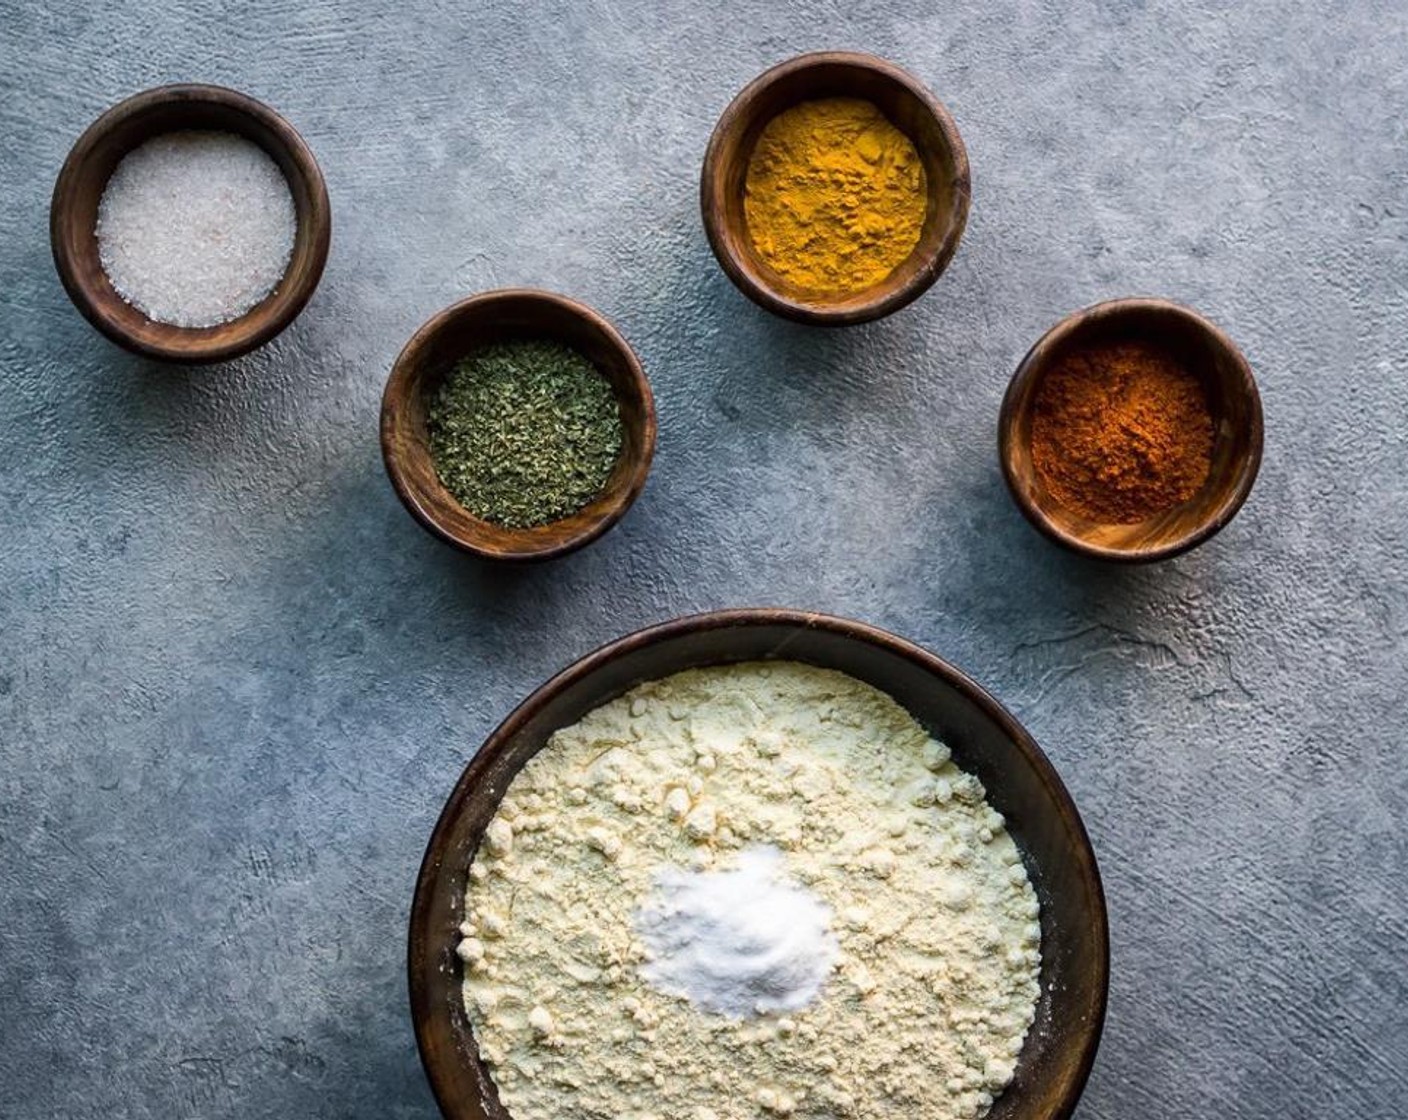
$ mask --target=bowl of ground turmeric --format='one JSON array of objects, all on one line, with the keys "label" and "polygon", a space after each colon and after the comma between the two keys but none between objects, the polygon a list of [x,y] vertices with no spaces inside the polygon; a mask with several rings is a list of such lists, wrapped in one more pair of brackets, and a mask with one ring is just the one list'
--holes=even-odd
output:
[{"label": "bowl of ground turmeric", "polygon": [[1263,421],[1259,393],[1248,363],[1234,343],[1211,322],[1186,307],[1160,299],[1119,299],[1073,313],[1046,333],[1023,359],[1009,385],[999,418],[999,449],[1005,480],[1020,510],[1036,528],[1057,543],[1090,557],[1125,562],[1148,562],[1174,557],[1208,540],[1230,521],[1248,497],[1262,461]]},{"label": "bowl of ground turmeric", "polygon": [[955,253],[967,220],[970,198],[969,168],[963,143],[949,112],[921,82],[893,63],[859,52],[821,52],[797,56],[768,70],[741,91],[723,113],[709,142],[701,177],[701,210],[710,245],[723,270],[744,294],[770,312],[811,325],[846,325],[878,319],[912,302],[935,282]]}]

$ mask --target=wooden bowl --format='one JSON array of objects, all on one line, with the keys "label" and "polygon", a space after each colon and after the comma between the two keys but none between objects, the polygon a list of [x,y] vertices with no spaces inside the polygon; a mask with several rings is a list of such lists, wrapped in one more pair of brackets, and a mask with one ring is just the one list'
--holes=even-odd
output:
[{"label": "wooden bowl", "polygon": [[[1234,343],[1217,327],[1192,310],[1166,300],[1130,298],[1101,303],[1068,316],[1047,332],[1021,361],[1007,389],[999,417],[999,453],[1007,485],[1020,510],[1034,526],[1056,543],[1093,558],[1132,563],[1148,562],[1171,558],[1199,545],[1220,531],[1244,504],[1257,475],[1262,457],[1263,419],[1259,393],[1249,365]],[[1188,501],[1141,523],[1116,525],[1091,521],[1061,505],[1046,489],[1031,456],[1031,432],[1034,403],[1043,377],[1068,352],[1080,346],[1124,339],[1137,340],[1163,348],[1202,380],[1215,427],[1210,475],[1201,489]]]},{"label": "wooden bowl", "polygon": [[[320,280],[329,249],[331,228],[330,207],[324,179],[310,150],[292,126],[269,107],[241,93],[214,85],[168,85],[137,94],[108,110],[83,133],[67,157],[53,191],[50,214],[51,247],[58,273],[73,303],[89,322],[117,345],[151,359],[183,363],[208,363],[226,360],[251,351],[279,334],[302,311]],[[259,144],[282,170],[294,200],[297,226],[291,258],[283,278],[271,293],[238,319],[211,327],[188,328],[153,321],[117,294],[101,265],[96,230],[99,202],[110,176],[125,154],[161,133],[189,129],[234,132]]]},{"label": "wooden bowl", "polygon": [[1109,960],[1107,914],[1095,857],[1075,805],[1046,757],[1014,717],[968,677],[934,655],[889,633],[856,622],[781,609],[731,610],[679,619],[632,634],[595,651],[551,679],[521,704],[475,754],[455,787],[433,831],[416,885],[409,930],[409,987],[413,1020],[423,1064],[442,1112],[450,1120],[507,1120],[462,1005],[462,968],[456,953],[469,867],[482,835],[512,779],[553,733],[640,683],[690,668],[756,659],[793,659],[847,673],[891,695],[928,729],[951,746],[956,764],[981,778],[993,806],[1004,815],[1041,902],[1042,950],[1041,992],[1035,1020],[1019,1058],[1015,1078],[988,1114],[992,1120],[1060,1120],[1072,1114],[1092,1065],[1105,1016]]},{"label": "wooden bowl", "polygon": [[[798,56],[769,69],[741,91],[723,113],[708,144],[701,177],[701,209],[706,233],[717,260],[735,285],[758,305],[786,318],[813,325],[849,325],[881,318],[912,302],[933,284],[953,257],[966,224],[971,195],[968,160],[958,130],[946,109],[922,83],[898,66],[867,53],[821,52]],[[922,160],[927,182],[927,206],[920,239],[908,258],[881,282],[857,293],[829,299],[801,292],[769,266],[755,250],[746,219],[744,204],[746,170],[760,133],[776,115],[802,101],[839,96],[868,100],[913,141]]]},{"label": "wooden bowl", "polygon": [[[630,346],[605,318],[584,305],[560,295],[531,289],[502,289],[470,297],[438,313],[414,334],[395,361],[383,395],[380,431],[384,463],[397,494],[415,519],[433,535],[467,552],[491,560],[534,561],[559,557],[597,539],[620,519],[642,490],[651,465],[656,437],[656,420],[652,393],[640,363]],[[566,344],[586,356],[613,385],[623,422],[623,450],[601,494],[578,512],[542,526],[522,529],[496,525],[470,514],[441,484],[430,453],[427,425],[428,404],[447,373],[466,353],[488,344],[519,339],[550,339]]]}]

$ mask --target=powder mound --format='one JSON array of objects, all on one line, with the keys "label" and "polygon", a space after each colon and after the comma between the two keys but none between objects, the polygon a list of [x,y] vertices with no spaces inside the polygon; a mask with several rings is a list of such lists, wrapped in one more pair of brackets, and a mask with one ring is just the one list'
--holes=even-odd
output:
[{"label": "powder mound", "polygon": [[745,215],[754,247],[766,263],[789,284],[806,295],[829,297],[860,292],[882,281],[908,257],[920,239],[927,203],[925,170],[913,142],[868,101],[850,98],[829,98],[801,103],[777,115],[764,128],[750,158],[745,181]]},{"label": "powder mound", "polygon": [[1131,524],[1146,520],[1193,498],[1209,476],[1214,429],[1204,390],[1199,380],[1164,351],[1142,342],[1128,341],[1082,348],[1065,355],[1046,375],[1036,395],[1032,425],[1032,458],[1047,491],[1062,505],[1085,518],[1104,524]]},{"label": "powder mound", "polygon": [[1015,843],[979,781],[893,699],[842,673],[774,660],[692,670],[640,684],[557,731],[512,780],[469,867],[458,954],[466,1013],[502,1104],[514,1120],[758,1120],[771,1117],[819,1120],[976,1120],[1012,1079],[1038,1004],[1041,976],[1040,906]]},{"label": "powder mound", "polygon": [[96,229],[101,265],[118,294],[153,321],[189,328],[210,327],[239,318],[272,292],[286,271],[292,253],[297,223],[295,206],[286,180],[274,160],[256,143],[228,132],[178,131],[157,136],[128,153],[113,172],[100,199]]},{"label": "powder mound", "polygon": [[659,991],[682,998],[707,1011],[736,1018],[799,1010],[814,1000],[835,963],[840,947],[829,930],[830,910],[811,893],[782,879],[781,852],[769,846],[741,852],[736,871],[689,872],[671,868],[658,875],[658,894],[636,913],[636,926],[651,958],[640,972]]}]

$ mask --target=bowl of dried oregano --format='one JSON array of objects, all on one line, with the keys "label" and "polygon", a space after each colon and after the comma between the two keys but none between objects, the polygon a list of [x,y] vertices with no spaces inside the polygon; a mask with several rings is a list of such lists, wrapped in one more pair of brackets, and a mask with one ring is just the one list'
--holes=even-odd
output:
[{"label": "bowl of dried oregano", "polygon": [[545,560],[568,553],[597,539],[620,519],[643,488],[653,455],[656,425],[652,393],[638,358],[618,331],[596,311],[563,296],[533,289],[506,289],[475,295],[442,311],[416,332],[397,358],[383,395],[380,432],[384,461],[395,490],[413,517],[437,538],[481,558],[512,561]]}]

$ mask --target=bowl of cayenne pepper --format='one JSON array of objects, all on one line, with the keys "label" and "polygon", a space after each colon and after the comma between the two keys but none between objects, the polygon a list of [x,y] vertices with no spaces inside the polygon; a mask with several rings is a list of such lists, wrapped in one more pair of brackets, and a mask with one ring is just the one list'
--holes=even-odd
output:
[{"label": "bowl of cayenne pepper", "polygon": [[1095,305],[1064,318],[1036,343],[1019,365],[1005,395],[999,421],[999,449],[1005,480],[1020,510],[1036,528],[1057,543],[1090,557],[1123,562],[1149,562],[1176,556],[1208,540],[1230,521],[1249,495],[1262,459],[1263,421],[1258,389],[1245,357],[1222,331],[1191,309],[1160,299],[1121,299]]}]

